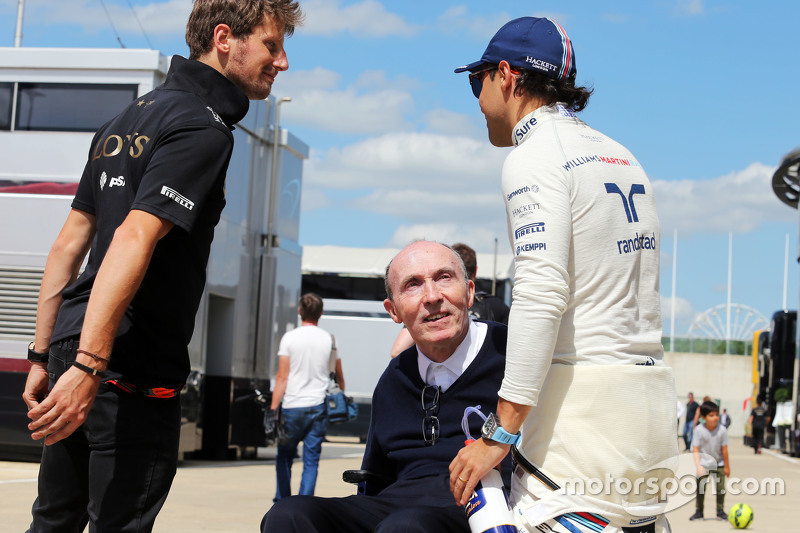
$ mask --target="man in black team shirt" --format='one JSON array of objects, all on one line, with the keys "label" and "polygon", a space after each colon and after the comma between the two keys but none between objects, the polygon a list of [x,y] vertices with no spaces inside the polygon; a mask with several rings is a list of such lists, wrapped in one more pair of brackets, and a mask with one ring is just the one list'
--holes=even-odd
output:
[{"label": "man in black team shirt", "polygon": [[[180,420],[179,392],[190,369],[187,348],[205,280],[205,271],[215,225],[225,204],[224,181],[233,146],[231,127],[248,113],[248,99],[266,99],[278,72],[288,69],[284,40],[303,19],[298,3],[291,0],[196,0],[187,25],[186,38],[191,58],[174,57],[165,83],[129,106],[96,133],[71,211],[48,257],[40,293],[35,338],[28,348],[32,364],[23,397],[28,407],[32,439],[45,439],[31,531],[82,531],[89,520],[93,532],[150,531],[168,492],[176,470]],[[91,252],[83,275],[76,275],[89,248]]]}]

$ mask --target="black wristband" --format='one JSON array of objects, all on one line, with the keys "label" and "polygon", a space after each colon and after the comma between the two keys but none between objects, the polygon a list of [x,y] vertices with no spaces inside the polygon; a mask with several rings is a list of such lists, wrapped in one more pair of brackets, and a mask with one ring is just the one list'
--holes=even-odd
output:
[{"label": "black wristband", "polygon": [[28,361],[36,363],[47,363],[49,360],[49,352],[43,352],[45,353],[36,352],[33,348],[36,342],[31,342],[28,346],[28,352],[27,357]]},{"label": "black wristband", "polygon": [[95,376],[102,378],[105,376],[105,372],[103,371],[92,368],[75,361],[71,365],[75,367],[90,375]]}]

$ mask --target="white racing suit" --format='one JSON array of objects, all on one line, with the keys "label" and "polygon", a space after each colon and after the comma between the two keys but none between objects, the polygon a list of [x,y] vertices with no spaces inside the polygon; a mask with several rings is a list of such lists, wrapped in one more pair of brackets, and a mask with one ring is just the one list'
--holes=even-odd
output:
[{"label": "white racing suit", "polygon": [[532,531],[618,531],[645,526],[657,532],[669,531],[659,490],[670,473],[662,467],[679,456],[674,428],[676,397],[671,369],[663,365],[659,285],[659,227],[652,185],[638,162],[626,148],[585,124],[561,104],[538,109],[519,121],[512,134],[516,148],[508,155],[503,168],[502,183],[510,238],[515,255],[515,274],[505,377],[499,395],[510,402],[533,406],[522,428],[521,453],[561,489],[555,491],[528,474],[513,476],[512,497],[520,527]]}]

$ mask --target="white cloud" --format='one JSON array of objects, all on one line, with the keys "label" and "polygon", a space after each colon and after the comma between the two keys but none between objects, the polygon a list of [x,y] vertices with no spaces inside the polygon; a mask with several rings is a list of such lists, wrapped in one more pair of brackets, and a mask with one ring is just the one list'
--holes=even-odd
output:
[{"label": "white cloud", "polygon": [[341,148],[335,148],[310,160],[306,168],[306,179],[319,186],[344,189],[419,189],[441,191],[452,193],[493,191],[500,197],[499,174],[506,151],[492,147],[487,141],[458,136],[427,133],[389,133],[379,137],[375,137]]},{"label": "white cloud", "polygon": [[[675,313],[676,325],[678,321],[691,322],[694,318],[696,314],[691,303],[687,299],[679,297],[674,298],[675,308]],[[669,297],[661,297],[661,303],[662,319],[664,323],[664,329],[666,333],[669,329],[668,323],[671,317],[672,313],[673,298]]]},{"label": "white cloud", "polygon": [[[695,311],[690,301],[681,297],[674,298],[675,308],[675,319],[674,332],[676,338],[686,336],[689,329],[695,319],[699,313]],[[670,297],[661,297],[661,307],[663,330],[663,335],[668,337],[673,329],[672,322],[672,309],[673,299]]]},{"label": "white cloud", "polygon": [[798,213],[781,202],[772,191],[771,181],[775,168],[759,163],[753,163],[745,169],[712,179],[704,180],[657,181],[653,182],[661,224],[662,234],[671,233],[676,227],[682,236],[697,233],[753,232],[767,222],[795,222]]},{"label": "white cloud", "polygon": [[482,192],[471,192],[465,187],[454,191],[450,189],[442,189],[433,184],[430,188],[394,190],[377,189],[350,204],[357,209],[408,218],[422,223],[433,222],[449,222],[455,220],[466,221],[476,219],[492,221],[494,216],[498,221],[503,222],[505,213],[500,193]]},{"label": "white cloud", "polygon": [[427,113],[425,117],[427,122],[427,126],[426,130],[432,133],[438,133],[447,135],[451,135],[455,132],[462,136],[473,138],[487,139],[486,129],[477,127],[473,120],[469,116],[444,109],[437,109]]},{"label": "white cloud", "polygon": [[29,3],[26,7],[28,17],[44,24],[73,24],[82,28],[86,33],[93,34],[110,32],[112,24],[121,34],[130,33],[141,35],[139,22],[149,36],[161,35],[182,35],[185,31],[186,22],[192,7],[192,0],[169,0],[165,2],[152,2],[148,4],[133,6],[134,17],[130,5],[106,3],[107,15],[101,4],[93,0],[74,0],[67,2],[60,0],[41,0],[34,3]]},{"label": "white cloud", "polygon": [[[186,30],[186,24],[192,9],[192,0],[169,0],[165,2],[152,2],[145,5],[135,6],[134,10],[146,33],[152,35],[183,35]],[[119,22],[119,26],[127,31],[138,32],[140,28],[129,12],[126,16],[123,12],[120,20],[115,16],[115,26]]]},{"label": "white cloud", "polygon": [[490,18],[475,15],[470,13],[466,6],[461,5],[449,8],[442,13],[438,18],[437,23],[441,31],[447,34],[468,34],[481,41],[488,41],[504,24],[514,18],[506,12],[502,12],[494,15]]},{"label": "white cloud", "polygon": [[330,206],[331,202],[323,190],[310,186],[307,182],[303,184],[301,199],[301,208],[303,212],[313,211],[313,210],[325,208]]},{"label": "white cloud", "polygon": [[[400,248],[415,240],[421,239],[432,240],[449,244],[457,242],[464,242],[479,252],[488,253],[493,252],[494,240],[498,235],[489,228],[482,224],[458,224],[451,223],[447,224],[420,224],[399,226],[387,244],[388,246]],[[504,241],[500,243],[500,251],[503,252]],[[500,238],[505,239],[504,233]],[[487,270],[491,270],[490,264]]]},{"label": "white cloud", "polygon": [[[469,12],[469,8],[464,5],[459,5],[448,8],[438,17],[437,22],[440,31],[449,34],[468,34],[479,40],[484,41],[488,44],[488,40],[505,24],[518,16],[513,16],[505,12],[496,13],[488,17],[473,14]],[[538,11],[527,14],[531,16],[549,18],[563,25],[567,23],[568,15],[561,13]]]},{"label": "white cloud", "polygon": [[682,15],[693,16],[701,15],[705,13],[704,0],[678,0],[676,8],[678,14]]},{"label": "white cloud", "polygon": [[389,12],[381,3],[374,0],[364,0],[360,2],[342,6],[340,0],[305,0],[302,4],[303,10],[306,14],[305,24],[296,30],[300,34],[330,36],[340,33],[348,33],[361,37],[384,37],[391,36],[412,37],[418,29],[407,22],[399,15]]},{"label": "white cloud", "polygon": [[412,126],[406,118],[415,111],[414,101],[410,93],[403,89],[412,87],[415,82],[404,77],[394,84],[388,80],[384,72],[372,71],[364,73],[349,86],[340,89],[341,77],[338,73],[319,67],[309,71],[289,71],[279,74],[273,94],[277,97],[292,96],[292,103],[281,108],[282,117],[288,122],[318,129],[351,134],[375,134],[391,131],[409,130]]}]

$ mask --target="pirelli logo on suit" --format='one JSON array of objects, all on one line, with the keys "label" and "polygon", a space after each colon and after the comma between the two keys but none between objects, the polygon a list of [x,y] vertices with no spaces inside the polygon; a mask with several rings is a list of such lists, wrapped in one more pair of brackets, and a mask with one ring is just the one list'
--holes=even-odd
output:
[{"label": "pirelli logo on suit", "polygon": [[173,189],[166,186],[162,186],[161,194],[166,196],[170,198],[180,205],[188,209],[188,210],[192,210],[194,206],[194,202],[190,200]]}]

